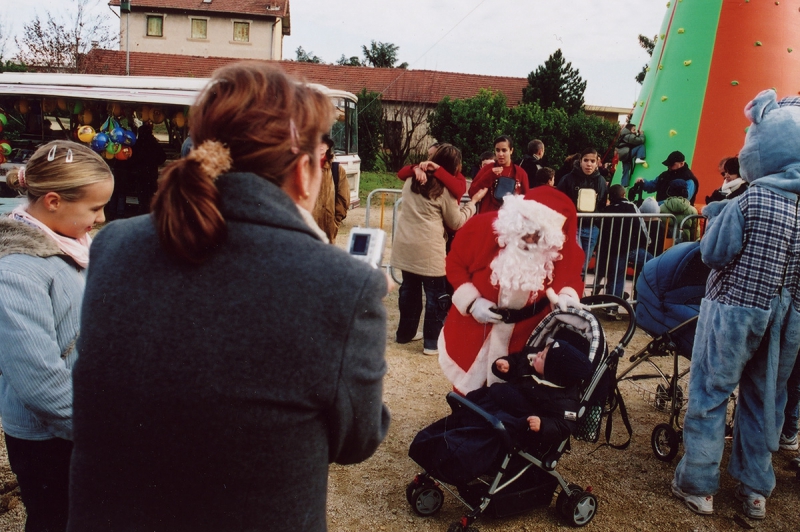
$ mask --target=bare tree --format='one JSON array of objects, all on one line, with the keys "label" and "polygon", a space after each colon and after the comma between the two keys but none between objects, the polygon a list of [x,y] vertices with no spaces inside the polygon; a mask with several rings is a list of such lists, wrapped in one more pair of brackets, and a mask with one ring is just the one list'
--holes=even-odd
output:
[{"label": "bare tree", "polygon": [[117,43],[118,35],[110,29],[109,15],[104,15],[97,8],[101,5],[99,0],[63,0],[64,9],[56,15],[47,11],[45,20],[37,14],[33,20],[23,26],[22,36],[14,39],[19,51],[16,59],[23,63],[34,66],[43,71],[81,72],[81,58],[94,47],[110,48]]}]

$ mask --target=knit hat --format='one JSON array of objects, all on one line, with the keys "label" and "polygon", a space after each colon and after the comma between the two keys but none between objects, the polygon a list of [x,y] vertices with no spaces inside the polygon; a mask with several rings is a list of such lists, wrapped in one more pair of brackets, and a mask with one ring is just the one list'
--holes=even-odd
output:
[{"label": "knit hat", "polygon": [[662,164],[669,167],[678,162],[685,162],[685,155],[681,152],[676,150],[670,153],[665,161],[662,162]]},{"label": "knit hat", "polygon": [[688,199],[689,196],[688,191],[688,186],[686,181],[682,179],[675,179],[668,185],[667,192],[667,196],[671,197],[676,196],[682,197]]},{"label": "knit hat", "polygon": [[567,386],[588,379],[592,374],[592,365],[587,355],[563,340],[557,340],[550,347],[545,359],[543,376],[547,381],[560,386]]},{"label": "knit hat", "polygon": [[660,208],[657,202],[654,197],[649,197],[644,200],[639,208],[640,212],[644,214],[660,214]]}]

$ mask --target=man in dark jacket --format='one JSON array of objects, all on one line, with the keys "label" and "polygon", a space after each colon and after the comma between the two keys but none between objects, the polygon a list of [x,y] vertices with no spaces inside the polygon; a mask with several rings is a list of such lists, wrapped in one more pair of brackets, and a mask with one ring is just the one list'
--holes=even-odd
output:
[{"label": "man in dark jacket", "polygon": [[[618,217],[616,218],[602,218],[601,223],[601,234],[597,250],[597,277],[606,277],[606,293],[622,297],[624,289],[626,271],[630,263],[636,271],[640,271],[645,263],[653,258],[647,250],[649,236],[641,217]],[[619,215],[623,214],[636,215],[640,214],[636,205],[626,199],[626,191],[622,185],[616,184],[609,188],[609,204],[600,212]],[[608,318],[617,319],[617,307],[607,309]]]},{"label": "man in dark jacket", "polygon": [[545,147],[542,141],[538,139],[534,139],[527,144],[527,152],[519,163],[522,169],[526,171],[529,179],[529,187],[534,188],[534,181],[537,171],[542,168],[541,161],[544,155]]},{"label": "man in dark jacket", "polygon": [[686,163],[684,154],[679,151],[673,151],[662,164],[666,166],[667,170],[661,173],[656,179],[651,181],[638,178],[635,183],[642,183],[643,187],[646,192],[656,192],[656,201],[660,203],[664,201],[668,198],[667,190],[671,182],[676,179],[682,179],[687,182],[689,193],[689,202],[694,205],[697,192],[699,188],[699,182]]}]

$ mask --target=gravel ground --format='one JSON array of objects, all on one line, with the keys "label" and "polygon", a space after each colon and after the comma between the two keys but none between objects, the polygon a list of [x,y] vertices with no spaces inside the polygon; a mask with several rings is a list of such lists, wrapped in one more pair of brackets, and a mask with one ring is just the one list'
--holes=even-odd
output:
[{"label": "gravel ground", "polygon": [[[667,414],[656,409],[653,404],[656,379],[622,383],[621,387],[634,430],[633,441],[625,451],[583,442],[574,442],[570,453],[562,457],[557,469],[567,481],[590,487],[598,498],[598,512],[586,529],[599,532],[672,530],[698,532],[755,529],[766,531],[798,531],[797,510],[800,505],[800,484],[787,466],[794,453],[783,451],[773,456],[778,485],[767,503],[767,519],[761,522],[746,519],[733,495],[734,483],[724,471],[721,490],[715,498],[715,515],[706,517],[693,514],[671,495],[669,485],[678,457],[669,463],[656,460],[651,449],[651,434],[656,424],[669,422]],[[466,511],[453,496],[445,493],[445,502],[440,512],[428,518],[417,517],[405,500],[405,487],[420,470],[407,455],[409,444],[418,431],[450,412],[444,397],[451,388],[439,369],[437,358],[423,355],[421,342],[399,345],[392,341],[397,322],[397,290],[385,299],[389,317],[387,336],[387,358],[389,369],[385,382],[385,400],[392,412],[392,423],[386,440],[369,460],[354,466],[331,466],[328,504],[329,528],[332,532],[381,531],[444,531]],[[481,531],[565,530],[571,528],[556,514],[554,497],[553,504],[517,516],[499,519],[482,518],[474,525]],[[0,532],[23,531],[24,509],[3,446],[0,450]],[[339,245],[343,246],[350,226],[364,225],[364,208],[351,211],[339,237]],[[645,346],[650,339],[644,332],[637,331],[620,366],[621,371],[627,366],[629,356]],[[601,321],[612,347],[622,335],[624,322]],[[627,436],[617,416],[611,441],[620,442]],[[384,223],[387,230],[391,228],[391,211],[387,211]],[[671,359],[657,361],[665,369],[670,367]],[[727,442],[724,462],[729,454],[731,445]],[[379,213],[375,209],[372,219],[377,223]]]}]

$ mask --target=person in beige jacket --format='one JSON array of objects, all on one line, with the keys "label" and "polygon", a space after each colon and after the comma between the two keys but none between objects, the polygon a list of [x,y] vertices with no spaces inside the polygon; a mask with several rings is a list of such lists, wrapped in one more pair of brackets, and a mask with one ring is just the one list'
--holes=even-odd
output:
[{"label": "person in beige jacket", "polygon": [[407,179],[403,185],[402,202],[392,246],[391,266],[402,271],[403,282],[399,290],[400,320],[396,334],[397,343],[407,343],[419,338],[417,331],[422,311],[421,297],[424,288],[426,302],[422,336],[424,355],[438,355],[437,341],[450,305],[445,274],[446,241],[447,237],[445,225],[452,230],[458,230],[476,211],[476,204],[485,196],[487,189],[480,189],[464,206],[445,188],[436,174],[446,172],[450,175],[458,175],[461,170],[461,152],[451,144],[440,144],[430,160],[420,164],[427,176],[423,183],[416,179]]},{"label": "person in beige jacket", "polygon": [[[350,189],[345,170],[341,165],[333,165],[333,150],[334,142],[329,135],[325,133],[320,149],[326,148],[324,152],[321,151],[322,183],[317,201],[314,207],[312,215],[316,223],[325,233],[330,243],[335,244],[339,228],[342,222],[346,217],[350,202]],[[334,179],[333,172],[334,167],[337,171],[339,179]]]}]

